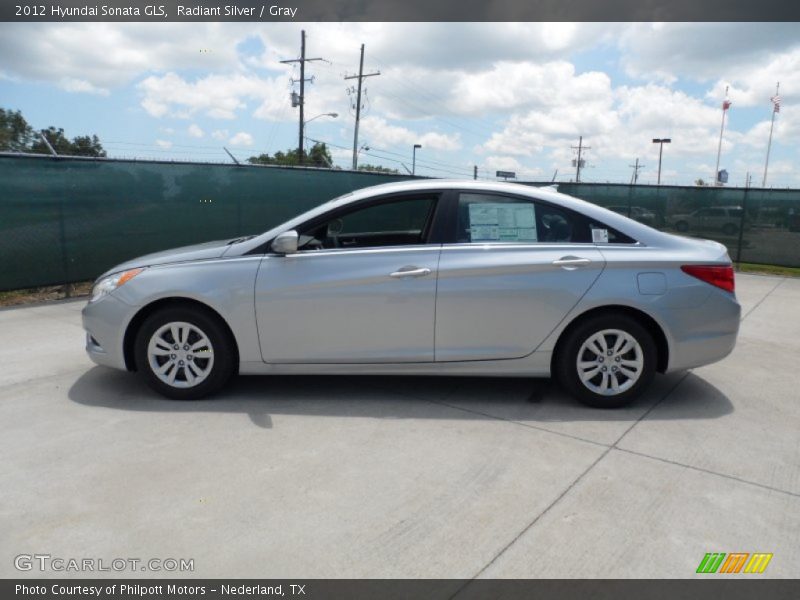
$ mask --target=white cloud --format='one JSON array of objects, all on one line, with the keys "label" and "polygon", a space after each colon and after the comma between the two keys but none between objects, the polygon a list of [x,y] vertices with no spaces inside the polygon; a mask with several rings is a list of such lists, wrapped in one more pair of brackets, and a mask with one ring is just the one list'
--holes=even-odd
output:
[{"label": "white cloud", "polygon": [[223,141],[228,138],[230,132],[226,129],[222,130],[214,130],[211,135],[212,138],[219,141]]},{"label": "white cloud", "polygon": [[203,130],[197,125],[193,123],[188,127],[187,132],[191,137],[196,138],[201,138],[205,135]]},{"label": "white cloud", "polygon": [[79,93],[86,93],[104,96],[108,96],[110,92],[105,88],[97,87],[88,81],[81,79],[67,77],[62,79],[60,83],[60,87],[68,92]]},{"label": "white cloud", "polygon": [[253,74],[210,75],[191,82],[171,71],[164,76],[149,76],[137,86],[143,96],[141,104],[151,116],[158,117],[168,115],[185,117],[200,112],[211,118],[224,119],[234,119],[239,111],[246,108],[245,100],[270,96],[275,84],[273,80],[261,78]]},{"label": "white cloud", "polygon": [[678,78],[706,81],[735,78],[737,74],[765,67],[774,57],[797,48],[800,44],[796,23],[630,23],[618,35],[618,44],[622,52],[622,63],[629,74],[635,77],[673,81]]},{"label": "white cloud", "polygon": [[726,86],[730,86],[729,92],[734,108],[760,106],[767,114],[772,108],[770,98],[775,95],[777,81],[781,83],[781,97],[787,104],[800,104],[800,48],[776,55],[760,64],[742,66],[716,81],[705,96],[717,102],[724,98]]},{"label": "white cloud", "polygon": [[253,137],[249,133],[243,132],[238,132],[229,139],[229,144],[233,146],[244,146],[248,147],[253,145],[254,141]]},{"label": "white cloud", "polygon": [[[548,164],[567,172],[575,155],[579,136],[583,136],[583,156],[590,169],[596,165],[618,163],[629,164],[637,157],[648,167],[641,172],[640,181],[656,180],[659,146],[651,142],[653,138],[670,137],[673,143],[664,146],[664,163],[688,165],[683,174],[708,178],[709,174],[696,167],[699,158],[706,157],[712,159],[716,156],[721,112],[718,108],[709,106],[702,100],[662,85],[648,84],[644,86],[625,86],[599,94],[595,101],[544,107],[512,116],[503,130],[493,135],[480,150],[489,158],[501,153],[506,159],[504,164],[513,165],[507,157],[516,157],[523,168],[527,164]],[[728,128],[725,134],[722,148],[723,164],[727,164],[733,150],[742,144],[745,136],[741,132]],[[614,178],[630,179],[627,170],[615,172]],[[666,166],[662,172],[662,179],[670,175]],[[603,170],[602,180],[609,179],[608,170]],[[586,180],[592,177],[592,170],[583,174]]]},{"label": "white cloud", "polygon": [[170,141],[158,139],[155,143],[159,148],[164,149],[170,149],[174,143]]},{"label": "white cloud", "polygon": [[527,107],[551,107],[582,103],[607,103],[611,90],[611,80],[605,73],[591,72],[576,75],[574,64],[564,61],[539,64],[531,62],[520,63],[501,62],[494,65],[488,70],[471,73],[462,73],[453,90],[452,108],[464,114],[484,114],[489,111],[503,110],[507,111]]},{"label": "white cloud", "polygon": [[[236,43],[257,28],[257,24],[179,23],[4,23],[0,25],[0,69],[29,80],[58,82],[64,79],[74,79],[83,81],[98,89],[109,89],[123,85],[146,72],[186,68],[204,68],[210,70],[229,70],[237,67]],[[201,47],[214,49],[211,53],[199,53]]]},{"label": "white cloud", "polygon": [[481,162],[482,170],[486,172],[481,175],[487,175],[491,177],[495,177],[497,171],[510,171],[515,173],[518,179],[539,179],[545,174],[542,168],[531,168],[525,165],[515,158],[510,156],[505,156],[491,155],[485,157]]},{"label": "white cloud", "polygon": [[436,150],[456,150],[461,148],[460,140],[458,135],[449,135],[436,132],[428,132],[420,134],[404,127],[389,124],[385,119],[378,117],[365,117],[361,123],[362,139],[366,140],[371,145],[378,147],[407,146],[410,150],[413,145],[419,143],[425,148]]}]

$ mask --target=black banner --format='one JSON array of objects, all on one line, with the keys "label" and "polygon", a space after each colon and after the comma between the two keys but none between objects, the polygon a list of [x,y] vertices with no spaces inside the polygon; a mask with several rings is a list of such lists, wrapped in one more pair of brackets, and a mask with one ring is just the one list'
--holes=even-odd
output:
[{"label": "black banner", "polygon": [[727,0],[439,0],[249,0],[129,0],[98,2],[91,0],[62,0],[22,1],[4,0],[0,5],[0,21],[23,22],[118,21],[175,22],[182,21],[283,21],[306,22],[333,21],[396,21],[415,22],[457,21],[468,22],[495,21],[535,22],[550,21],[613,22],[668,21],[800,21],[800,3],[786,0],[762,0],[758,2],[738,2]]},{"label": "black banner", "polygon": [[181,600],[201,598],[211,600],[234,598],[266,599],[275,598],[346,600],[376,599],[385,600],[481,600],[485,599],[502,600],[568,600],[572,599],[611,600],[687,600],[717,598],[728,600],[749,600],[756,598],[775,600],[800,598],[800,581],[729,578],[711,574],[708,579],[686,580],[313,580],[81,580],[3,580],[0,586],[0,596],[5,599],[14,598],[72,600],[97,599]]}]

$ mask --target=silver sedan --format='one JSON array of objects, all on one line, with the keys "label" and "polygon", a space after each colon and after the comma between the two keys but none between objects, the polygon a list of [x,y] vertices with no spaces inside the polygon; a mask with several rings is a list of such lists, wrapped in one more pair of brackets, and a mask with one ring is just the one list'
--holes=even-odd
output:
[{"label": "silver sedan", "polygon": [[173,399],[196,399],[220,390],[234,374],[390,374],[531,377],[555,376],[574,397],[594,407],[617,407],[629,403],[649,385],[655,374],[696,367],[722,359],[734,349],[741,308],[735,297],[733,268],[724,245],[667,234],[590,203],[543,188],[501,183],[430,180],[379,185],[339,197],[260,235],[197,245],[145,256],[117,266],[99,278],[83,314],[89,356],[98,364],[141,373],[152,388]]}]

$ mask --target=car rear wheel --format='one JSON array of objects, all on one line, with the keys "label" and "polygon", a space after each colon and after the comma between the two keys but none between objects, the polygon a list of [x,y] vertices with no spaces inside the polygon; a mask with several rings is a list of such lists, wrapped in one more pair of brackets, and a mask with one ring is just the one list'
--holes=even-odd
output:
[{"label": "car rear wheel", "polygon": [[146,319],[138,333],[135,345],[135,357],[138,371],[143,374],[149,386],[166,397],[181,400],[198,399],[214,393],[225,385],[233,373],[235,365],[233,344],[229,334],[216,317],[202,310],[192,307],[176,307],[158,311]]},{"label": "car rear wheel", "polygon": [[657,351],[652,336],[638,321],[624,314],[599,315],[588,319],[569,332],[561,345],[556,364],[556,374],[561,383],[570,393],[584,404],[599,408],[617,408],[629,404],[646,389],[654,377]]},{"label": "car rear wheel", "polygon": [[675,225],[676,230],[679,232],[684,232],[688,231],[689,227],[688,222],[684,221],[678,221]]}]

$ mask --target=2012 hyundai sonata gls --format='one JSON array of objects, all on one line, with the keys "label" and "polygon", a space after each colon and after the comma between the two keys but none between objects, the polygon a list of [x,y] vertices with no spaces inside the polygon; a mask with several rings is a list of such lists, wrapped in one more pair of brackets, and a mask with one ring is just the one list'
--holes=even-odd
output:
[{"label": "2012 hyundai sonata gls", "polygon": [[731,264],[724,245],[670,235],[594,205],[547,189],[501,183],[431,180],[380,185],[337,198],[261,235],[188,247],[145,256],[117,266],[99,278],[83,314],[89,356],[99,364],[142,373],[152,388],[173,399],[196,399],[219,390],[235,374],[411,374],[526,377],[555,375],[577,399],[596,407],[617,407],[628,403],[646,388],[655,374],[704,365],[725,357],[734,348],[740,317]]}]

